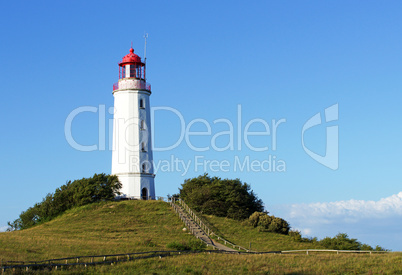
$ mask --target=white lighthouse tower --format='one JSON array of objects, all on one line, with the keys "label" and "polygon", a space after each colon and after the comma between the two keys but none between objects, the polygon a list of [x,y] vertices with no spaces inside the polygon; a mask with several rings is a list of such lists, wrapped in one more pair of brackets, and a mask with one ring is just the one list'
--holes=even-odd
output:
[{"label": "white lighthouse tower", "polygon": [[134,49],[130,48],[130,53],[125,56],[119,64],[119,81],[113,85],[114,104],[113,137],[112,170],[112,174],[117,175],[122,185],[122,198],[135,199],[155,199],[153,160],[151,144],[150,103],[151,87],[146,81],[145,63],[142,62],[140,57],[134,53]]}]

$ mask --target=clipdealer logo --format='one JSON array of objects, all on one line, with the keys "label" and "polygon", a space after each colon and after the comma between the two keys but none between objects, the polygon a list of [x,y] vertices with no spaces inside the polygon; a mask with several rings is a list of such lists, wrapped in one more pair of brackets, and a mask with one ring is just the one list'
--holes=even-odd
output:
[{"label": "clipdealer logo", "polygon": [[[329,126],[326,127],[326,148],[325,155],[320,155],[307,148],[305,144],[304,137],[306,131],[314,127],[321,125],[323,122],[321,117],[321,113],[317,113],[307,121],[304,125],[302,129],[302,146],[305,152],[312,158],[319,163],[333,170],[337,170],[339,166],[339,130],[337,125]],[[326,124],[327,123],[338,120],[339,114],[338,108],[338,104],[335,104],[325,109],[324,114]]]},{"label": "clipdealer logo", "polygon": [[[168,112],[176,117],[180,125],[179,138],[167,146],[159,147],[155,145],[154,130],[151,134],[152,150],[156,152],[166,152],[170,150],[173,154],[175,149],[184,144],[193,152],[193,159],[184,159],[172,154],[169,159],[163,159],[156,162],[147,160],[145,165],[152,167],[155,172],[180,172],[184,177],[189,171],[200,172],[210,171],[215,172],[241,171],[252,172],[286,172],[286,162],[273,154],[264,154],[263,159],[253,159],[250,155],[238,154],[229,159],[207,159],[201,152],[211,151],[221,152],[226,151],[265,152],[269,151],[276,152],[278,145],[277,135],[280,129],[286,122],[285,118],[270,121],[260,118],[255,118],[248,121],[243,121],[242,112],[242,105],[237,105],[237,116],[234,121],[224,118],[215,119],[212,123],[202,118],[193,119],[187,123],[180,111],[168,106],[151,107],[151,125],[154,125],[158,113]],[[139,121],[132,119],[123,121],[105,118],[119,111],[114,108],[109,108],[107,114],[105,105],[99,105],[99,107],[89,106],[78,107],[67,116],[64,129],[67,142],[74,149],[87,152],[93,151],[120,150],[131,152],[138,150],[139,145],[125,137],[125,142],[117,143],[124,148],[114,148],[113,139],[113,127],[128,129],[140,127]],[[310,129],[324,123],[319,112],[305,122],[302,128],[301,135],[302,147],[306,154],[319,163],[328,168],[334,170],[338,169],[338,126],[327,126],[326,131],[326,153],[322,156],[314,152],[305,145],[305,133]],[[72,130],[73,123],[83,112],[97,113],[99,122],[98,143],[87,145],[79,144],[74,137]],[[338,120],[338,103],[325,109],[324,113],[325,123]],[[195,145],[192,139],[196,137],[207,138],[209,142],[202,147]],[[119,159],[120,163],[130,162],[135,167],[140,167],[137,160],[132,157]],[[253,137],[266,137],[269,142],[253,144]],[[219,124],[228,130],[213,132],[213,127]],[[193,131],[197,127],[203,126],[204,131]],[[250,131],[256,126],[264,130],[256,131]],[[222,146],[222,142],[217,142],[217,138],[228,142]],[[109,140],[109,146],[106,145],[107,136]],[[147,132],[149,129],[140,129]],[[150,135],[148,131],[146,136]]]}]

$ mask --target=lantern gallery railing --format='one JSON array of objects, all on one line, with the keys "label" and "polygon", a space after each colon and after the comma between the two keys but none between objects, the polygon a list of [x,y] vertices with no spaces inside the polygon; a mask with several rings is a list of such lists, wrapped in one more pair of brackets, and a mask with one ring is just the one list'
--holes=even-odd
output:
[{"label": "lantern gallery railing", "polygon": [[130,81],[130,78],[128,81],[124,80],[113,84],[113,91],[117,90],[128,89],[135,89],[151,91],[151,86],[150,84],[140,80],[134,79]]}]

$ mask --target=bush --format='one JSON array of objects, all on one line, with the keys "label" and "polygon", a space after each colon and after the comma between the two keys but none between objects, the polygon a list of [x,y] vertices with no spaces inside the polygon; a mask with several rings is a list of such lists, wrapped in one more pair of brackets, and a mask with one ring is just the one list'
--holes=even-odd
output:
[{"label": "bush", "polygon": [[373,251],[373,249],[370,245],[364,244],[362,244],[360,248],[360,250]]},{"label": "bush", "polygon": [[290,236],[296,241],[297,241],[301,242],[302,240],[302,236],[300,231],[296,230],[290,230],[288,234]]},{"label": "bush", "polygon": [[321,239],[323,240],[318,241],[318,243],[328,249],[343,250],[356,250],[377,251],[389,251],[377,245],[375,249],[369,245],[358,242],[357,239],[350,239],[346,233],[340,233],[333,237],[328,237]]},{"label": "bush", "polygon": [[261,232],[262,231],[270,231],[269,228],[273,219],[273,217],[268,215],[264,213],[264,215],[261,215],[259,219],[258,226]]},{"label": "bush", "polygon": [[192,208],[196,211],[201,213],[230,218],[238,220],[246,219],[253,213],[257,211],[262,212],[264,208],[262,202],[253,192],[248,184],[242,182],[238,179],[233,180],[227,179],[223,179],[216,177],[209,177],[207,173],[196,178],[185,180],[180,190],[180,197]]},{"label": "bush", "polygon": [[334,238],[327,237],[321,240],[320,243],[322,245],[326,248],[330,249],[341,250],[360,250],[361,245],[362,244],[356,240],[358,239],[350,239],[346,233],[340,233],[333,237]]},{"label": "bush", "polygon": [[376,246],[374,250],[375,251],[391,251],[388,249],[382,248],[381,246],[377,245]]},{"label": "bush", "polygon": [[190,250],[186,243],[181,242],[177,242],[175,241],[173,242],[172,242],[168,244],[167,243],[167,248],[177,250],[179,251]]},{"label": "bush", "polygon": [[80,206],[96,202],[103,201],[114,200],[115,196],[120,194],[119,189],[122,187],[116,175],[95,174],[92,178],[84,178],[80,180],[70,181],[56,190],[54,194],[47,194],[41,203],[37,203],[20,214],[19,218],[12,222],[7,222],[10,227],[8,231],[25,229],[29,228],[37,224],[51,220],[65,211],[74,207]]},{"label": "bush", "polygon": [[288,222],[283,219],[273,216],[268,215],[267,213],[261,212],[254,212],[249,218],[248,220],[250,225],[254,227],[258,227],[260,231],[265,231],[278,233],[287,235],[289,233],[290,227],[288,223]]},{"label": "bush", "polygon": [[261,216],[265,216],[267,214],[263,212],[254,212],[249,218],[248,220],[250,225],[254,227],[257,227],[258,226],[259,222]]},{"label": "bush", "polygon": [[286,235],[289,233],[290,227],[288,223],[288,222],[283,219],[276,217],[274,217],[273,215],[272,220],[268,228],[268,231],[282,234]]},{"label": "bush", "polygon": [[181,251],[198,251],[205,250],[206,246],[206,244],[198,240],[191,240],[188,242],[183,242],[185,241],[179,242],[177,242],[175,241],[168,244],[167,243],[167,248],[176,250]]}]

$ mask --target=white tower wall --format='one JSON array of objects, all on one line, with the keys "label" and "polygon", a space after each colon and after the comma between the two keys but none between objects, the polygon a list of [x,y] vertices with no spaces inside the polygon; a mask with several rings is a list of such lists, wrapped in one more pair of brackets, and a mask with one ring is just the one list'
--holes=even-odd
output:
[{"label": "white tower wall", "polygon": [[123,197],[132,198],[139,198],[144,196],[143,190],[145,187],[147,198],[155,198],[154,176],[151,134],[150,103],[149,99],[151,92],[147,89],[147,85],[144,80],[132,78],[124,78],[119,80],[117,89],[113,91],[114,100],[113,149],[112,158],[112,174],[117,175],[122,185],[122,189]]}]

